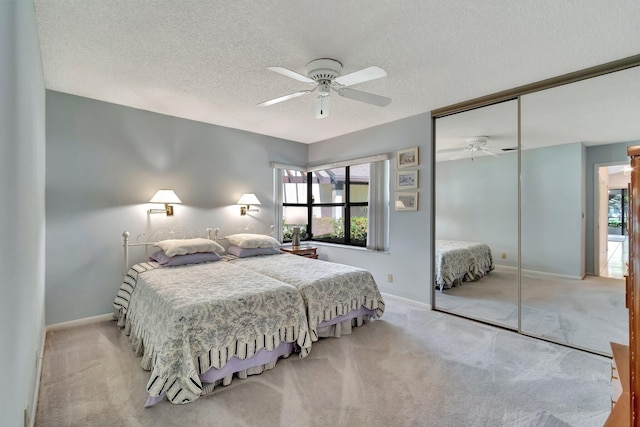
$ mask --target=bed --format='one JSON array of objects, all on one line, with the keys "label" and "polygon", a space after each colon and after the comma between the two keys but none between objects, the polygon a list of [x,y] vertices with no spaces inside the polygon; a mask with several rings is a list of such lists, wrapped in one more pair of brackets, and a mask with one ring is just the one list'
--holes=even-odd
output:
[{"label": "bed", "polygon": [[[218,261],[161,268],[157,262],[138,263],[128,269],[113,304],[118,323],[126,332],[136,353],[142,356],[141,366],[151,372],[147,387],[148,394],[147,407],[167,397],[172,403],[182,404],[191,402],[208,393],[218,384],[229,384],[234,375],[244,377],[273,368],[278,358],[287,356],[296,348],[301,358],[308,355],[312,343],[302,296],[294,286],[224,261]],[[125,260],[128,261],[128,232],[125,238]]]},{"label": "bed", "polygon": [[483,277],[495,268],[490,247],[486,244],[477,242],[446,240],[436,240],[435,267],[435,286],[441,290],[449,288],[453,286],[462,284],[463,281],[473,281],[478,280]]},{"label": "bed", "polygon": [[369,271],[356,267],[303,257],[282,252],[278,254],[246,257],[244,258],[230,257],[230,263],[270,277],[295,286],[301,293],[306,307],[309,329],[313,342],[322,337],[339,337],[350,333],[353,326],[361,326],[366,320],[380,318],[384,312],[385,304],[374,279]]}]

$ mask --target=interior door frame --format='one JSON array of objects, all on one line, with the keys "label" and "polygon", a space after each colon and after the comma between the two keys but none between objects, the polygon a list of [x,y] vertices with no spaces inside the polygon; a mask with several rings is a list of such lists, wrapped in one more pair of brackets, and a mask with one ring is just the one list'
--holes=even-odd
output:
[{"label": "interior door frame", "polygon": [[600,202],[599,198],[600,194],[599,189],[599,168],[604,167],[623,165],[628,165],[628,162],[616,161],[618,162],[612,162],[594,163],[594,207],[593,213],[594,227],[594,248],[592,253],[594,264],[594,275],[599,277],[602,267],[600,264],[600,237],[599,232]]}]

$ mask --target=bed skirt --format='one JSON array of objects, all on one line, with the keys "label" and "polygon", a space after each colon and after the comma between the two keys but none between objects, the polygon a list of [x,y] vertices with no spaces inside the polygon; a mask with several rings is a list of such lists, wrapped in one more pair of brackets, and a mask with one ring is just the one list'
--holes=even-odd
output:
[{"label": "bed skirt", "polygon": [[[295,347],[294,343],[283,342],[273,350],[269,351],[264,348],[259,351],[252,357],[244,360],[232,357],[223,368],[219,369],[213,368],[201,375],[200,378],[203,384],[202,396],[213,392],[216,386],[220,385],[227,386],[232,382],[234,375],[238,378],[245,379],[251,375],[257,375],[274,368],[279,358],[286,358],[293,352]],[[164,393],[156,397],[150,395],[145,403],[145,407],[150,407],[160,402],[166,398],[166,394]]]},{"label": "bed skirt", "polygon": [[350,312],[344,315],[340,315],[328,321],[324,321],[320,322],[317,328],[318,336],[320,338],[326,338],[330,337],[339,338],[344,335],[348,335],[352,333],[352,328],[361,326],[371,319],[376,317],[376,311],[362,306],[360,309],[350,311]]}]

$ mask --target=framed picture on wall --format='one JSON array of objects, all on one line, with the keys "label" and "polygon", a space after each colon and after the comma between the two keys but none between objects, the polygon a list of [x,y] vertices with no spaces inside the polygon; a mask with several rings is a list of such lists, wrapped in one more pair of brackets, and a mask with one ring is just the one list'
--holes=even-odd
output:
[{"label": "framed picture on wall", "polygon": [[418,211],[418,192],[396,192],[395,197],[395,211]]},{"label": "framed picture on wall", "polygon": [[396,190],[400,190],[417,189],[418,187],[418,170],[411,170],[407,171],[396,172]]},{"label": "framed picture on wall", "polygon": [[397,169],[413,167],[420,165],[419,164],[418,147],[407,148],[409,149],[400,150],[396,153],[397,163]]}]

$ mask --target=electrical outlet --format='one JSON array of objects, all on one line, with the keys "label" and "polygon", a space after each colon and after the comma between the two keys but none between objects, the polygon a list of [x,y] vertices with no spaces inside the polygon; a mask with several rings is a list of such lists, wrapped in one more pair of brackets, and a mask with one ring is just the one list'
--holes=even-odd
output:
[{"label": "electrical outlet", "polygon": [[507,254],[506,253],[502,253],[501,256],[502,259],[506,259],[507,258]]},{"label": "electrical outlet", "polygon": [[387,281],[390,283],[394,282],[393,281],[393,276],[392,274],[388,274],[387,277]]}]

